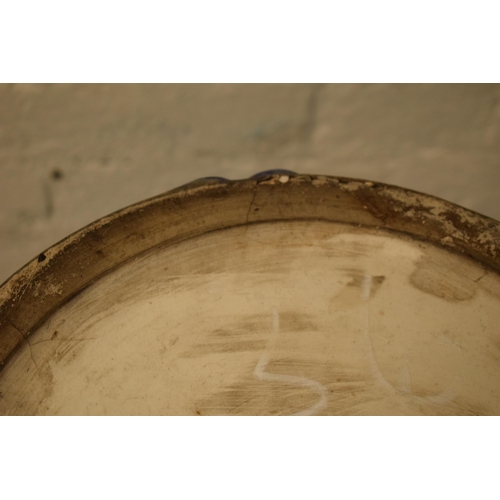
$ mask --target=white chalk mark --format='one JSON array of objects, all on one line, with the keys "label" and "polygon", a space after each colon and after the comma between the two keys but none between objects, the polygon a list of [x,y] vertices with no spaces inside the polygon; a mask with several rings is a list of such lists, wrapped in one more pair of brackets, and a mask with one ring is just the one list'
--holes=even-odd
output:
[{"label": "white chalk mark", "polygon": [[288,375],[282,375],[266,372],[265,369],[269,361],[269,356],[265,352],[260,359],[254,371],[254,376],[260,380],[276,382],[308,388],[312,390],[320,396],[319,401],[305,410],[294,413],[295,416],[304,415],[314,415],[323,410],[327,407],[328,399],[328,391],[325,386],[314,380],[303,377]]},{"label": "white chalk mark", "polygon": [[366,318],[365,336],[369,349],[369,360],[372,373],[375,379],[392,392],[396,391],[395,387],[385,378],[381,371],[374,353],[373,345],[371,339],[370,333],[369,332],[370,328],[369,321],[369,317],[367,313]]},{"label": "white chalk mark", "polygon": [[291,416],[305,416],[314,415],[320,412],[326,408],[328,404],[328,391],[326,387],[314,380],[299,376],[275,374],[265,371],[266,367],[269,362],[269,356],[268,352],[270,347],[274,344],[279,332],[280,323],[279,322],[279,314],[276,308],[273,308],[273,330],[265,351],[259,360],[254,370],[254,375],[257,379],[308,388],[320,396],[319,401],[306,409],[295,413]]},{"label": "white chalk mark", "polygon": [[370,275],[365,275],[363,279],[362,286],[362,298],[366,300],[370,297],[372,281],[372,276]]},{"label": "white chalk mark", "polygon": [[[369,349],[369,359],[372,372],[374,378],[390,391],[393,393],[406,395],[417,401],[424,403],[430,403],[442,406],[448,404],[453,403],[453,400],[456,396],[456,385],[460,378],[456,377],[450,386],[439,394],[425,397],[414,395],[412,392],[412,386],[411,377],[407,359],[403,371],[403,389],[398,389],[391,384],[384,376],[381,371],[376,358],[373,347],[370,334],[369,311],[369,307],[367,303],[366,314],[366,319],[365,336]],[[362,297],[365,301],[370,297],[372,281],[371,275],[365,275],[362,282]]]},{"label": "white chalk mark", "polygon": [[[393,385],[383,376],[375,356],[370,334],[369,311],[367,306],[365,318],[366,325],[365,326],[365,336],[369,349],[369,360],[372,373],[375,379],[392,392],[396,391]],[[365,301],[370,297],[372,281],[372,275],[364,275],[362,283],[362,297]]]}]

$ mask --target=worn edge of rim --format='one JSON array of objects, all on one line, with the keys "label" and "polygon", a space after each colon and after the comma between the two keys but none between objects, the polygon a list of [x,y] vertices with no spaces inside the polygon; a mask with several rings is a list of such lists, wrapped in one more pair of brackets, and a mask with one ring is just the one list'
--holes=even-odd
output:
[{"label": "worn edge of rim", "polygon": [[[21,300],[24,294],[43,272],[48,270],[56,257],[75,249],[80,241],[90,234],[102,237],[102,246],[106,243],[105,231],[131,213],[143,218],[148,211],[166,202],[179,202],[179,207],[195,198],[204,197],[208,200],[210,194],[231,195],[230,188],[247,189],[250,200],[245,219],[235,224],[208,229],[210,231],[224,228],[276,220],[310,220],[315,218],[306,213],[297,216],[272,219],[258,219],[251,211],[261,185],[273,189],[285,186],[292,189],[291,194],[300,194],[301,186],[314,187],[340,192],[353,202],[356,210],[363,210],[370,214],[371,219],[363,220],[360,225],[396,231],[443,246],[449,250],[468,255],[496,272],[500,272],[500,223],[490,218],[437,197],[392,185],[358,179],[320,175],[296,174],[290,172],[288,176],[279,173],[239,180],[198,180],[162,194],[131,205],[97,220],[64,238],[33,259],[15,273],[0,286],[0,371],[23,341],[28,342],[28,336],[44,319],[62,305],[112,269],[162,243],[156,243],[139,251],[120,262],[116,262],[90,279],[82,278],[80,285],[70,292],[61,296],[49,310],[42,311],[29,327],[21,329],[7,314],[9,306]],[[174,243],[203,234],[203,229],[193,234],[186,233]],[[352,224],[355,222],[338,219],[323,219],[318,216],[317,220],[327,220]],[[17,331],[17,340],[12,338],[12,330]]]}]

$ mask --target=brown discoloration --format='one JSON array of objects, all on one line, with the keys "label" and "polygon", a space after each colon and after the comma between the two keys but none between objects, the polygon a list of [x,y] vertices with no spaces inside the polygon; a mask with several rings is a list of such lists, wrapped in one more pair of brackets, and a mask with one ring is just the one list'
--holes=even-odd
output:
[{"label": "brown discoloration", "polygon": [[428,293],[449,301],[462,301],[472,299],[476,293],[477,286],[473,280],[466,275],[462,275],[455,269],[451,269],[443,262],[437,262],[424,257],[418,264],[416,269],[410,276],[410,283],[424,293]]},{"label": "brown discoloration", "polygon": [[[500,269],[500,226],[495,221],[440,200],[407,190],[380,184],[371,185],[358,180],[320,176],[291,175],[288,183],[279,183],[279,175],[257,180],[205,182],[189,185],[130,207],[104,218],[74,234],[43,253],[45,260],[31,262],[0,288],[0,316],[7,315],[24,332],[31,332],[56,309],[95,280],[115,267],[159,244],[172,244],[209,231],[250,223],[277,220],[328,220],[401,231],[440,244],[445,237],[456,251],[465,253],[495,269]],[[58,287],[60,294],[44,294],[44,290],[51,290],[51,285]],[[0,351],[6,353],[0,362],[4,362],[10,353],[5,346]],[[253,203],[260,208],[258,212],[248,210]],[[97,255],[98,251],[105,252],[106,260]],[[32,282],[37,283],[37,296],[32,286]],[[0,344],[3,337],[0,330]]]},{"label": "brown discoloration", "polygon": [[57,348],[54,352],[52,358],[55,363],[60,363],[64,361],[67,364],[71,363],[72,360],[76,357],[78,353],[83,347],[83,343],[88,340],[93,340],[91,339],[61,339],[61,340]]},{"label": "brown discoloration", "polygon": [[273,373],[284,375],[292,373],[317,381],[326,386],[330,392],[341,391],[346,391],[357,392],[361,390],[363,385],[367,383],[367,379],[366,374],[354,371],[349,367],[342,367],[331,363],[314,361],[293,357],[280,357],[282,358],[272,359],[267,366],[266,370]]},{"label": "brown discoloration", "polygon": [[2,413],[8,415],[33,415],[44,414],[47,407],[47,403],[53,394],[54,386],[54,379],[52,369],[48,363],[42,363],[37,365],[36,369],[29,371],[30,375],[29,383],[25,386],[16,390],[15,393],[4,393],[5,398],[8,407],[2,407]]},{"label": "brown discoloration", "polygon": [[367,212],[380,222],[380,226],[406,232],[425,239],[429,239],[437,243],[443,243],[473,257],[498,269],[500,230],[497,222],[493,220],[439,199],[409,190],[396,190],[393,186],[381,185],[369,186],[365,183],[359,185],[357,189],[352,191],[352,195]]},{"label": "brown discoloration", "polygon": [[[449,399],[440,396],[427,389],[416,387],[413,391],[412,396],[425,400],[419,404],[417,403],[421,415],[435,415],[474,416],[487,415],[489,414],[488,409],[482,405],[472,404],[468,401],[463,400],[463,398],[457,397]],[[431,406],[426,402],[431,401]]]},{"label": "brown discoloration", "polygon": [[[366,274],[358,270],[354,270],[351,274],[352,278],[347,284],[347,286],[361,288]],[[385,276],[371,276],[371,295],[375,294],[385,280]]]},{"label": "brown discoloration", "polygon": [[280,332],[297,332],[318,331],[319,329],[317,325],[314,321],[314,316],[305,314],[292,311],[286,311],[281,313],[280,314]]},{"label": "brown discoloration", "polygon": [[198,345],[193,348],[188,352],[184,353],[181,357],[188,358],[193,358],[197,357],[223,353],[233,353],[255,351],[260,351],[264,349],[266,345],[266,341],[233,341],[235,340],[222,343],[215,343],[215,342]]},{"label": "brown discoloration", "polygon": [[[363,270],[355,268],[345,268],[344,271],[350,279],[342,289],[330,299],[329,311],[348,309],[355,307],[361,306],[364,302],[362,295],[363,284],[367,273]],[[370,299],[375,296],[385,280],[385,276],[371,276],[370,293]]]},{"label": "brown discoloration", "polygon": [[[396,238],[403,238],[402,232],[411,238],[446,247],[484,265],[484,275],[446,269],[439,263],[421,261],[410,279],[413,286],[428,294],[436,295],[451,302],[471,300],[479,287],[496,295],[500,257],[499,251],[500,231],[498,223],[440,200],[399,188],[342,178],[290,175],[289,182],[283,183],[273,174],[259,180],[200,182],[141,203],[100,220],[44,252],[42,259],[36,258],[0,288],[0,363],[4,363],[20,344],[33,348],[38,366],[29,365],[30,375],[44,366],[43,356],[37,357],[37,338],[28,346],[25,341],[37,327],[69,300],[90,285],[123,264],[161,246],[166,247],[218,230],[281,221],[340,223],[362,229],[392,231]],[[214,324],[200,343],[191,350],[180,341],[185,357],[197,357],[215,353],[254,353],[265,349],[272,329],[269,317],[241,317],[236,324],[217,329]],[[351,269],[346,271],[343,290],[329,303],[340,309],[360,304],[365,271],[357,258],[369,256],[370,248],[357,242],[342,242],[334,247],[326,239],[314,247],[324,249],[332,259],[339,257],[353,260]],[[252,285],[258,288],[259,280],[280,284],[280,274],[287,274],[294,263],[288,256],[285,243],[269,240],[277,247],[267,260],[251,267],[233,268],[233,273],[252,273]],[[216,259],[224,259],[213,252],[214,262],[194,271],[189,279],[174,277],[159,290],[150,282],[151,293],[179,291],[204,286],[209,294],[209,278],[203,278],[224,268]],[[280,334],[320,331],[313,318],[297,311],[280,311]],[[52,339],[58,347],[52,363],[70,363],[85,339],[83,335],[81,339]],[[384,276],[371,276],[370,298],[377,294],[384,282]],[[116,293],[114,305],[134,298],[120,291]],[[242,239],[239,248],[242,256],[247,250],[248,240]],[[343,397],[347,398],[358,392],[351,386],[352,391],[342,390]],[[245,407],[243,395],[235,396],[236,386],[231,394]],[[305,393],[301,396],[290,396],[292,400],[311,397]],[[268,368],[279,370],[279,366],[270,363]],[[93,306],[89,306],[89,317],[94,312]]]},{"label": "brown discoloration", "polygon": [[[208,342],[197,345],[181,356],[188,358],[204,356],[219,353],[232,353],[256,351],[262,351],[266,348],[272,329],[269,313],[260,315],[244,316],[238,321],[233,322],[226,326],[214,329],[207,338]],[[280,330],[281,334],[292,333],[316,332],[320,329],[313,320],[313,316],[293,311],[286,311],[280,314]]]},{"label": "brown discoloration", "polygon": [[[197,403],[198,407],[203,410],[203,414],[212,415],[289,415],[304,410],[317,402],[319,396],[309,388],[283,383],[258,380],[250,373],[238,383],[222,389],[212,396]],[[352,414],[363,413],[356,408],[370,401],[375,397],[367,392],[372,384],[360,373],[351,373],[349,369],[342,369],[331,364],[319,363],[298,360],[294,358],[272,360],[266,368],[266,372],[285,375],[293,373],[325,384],[329,395],[328,408],[324,410],[323,414]]]},{"label": "brown discoloration", "polygon": [[62,179],[64,176],[63,172],[62,171],[58,169],[54,169],[51,173],[51,177],[52,179],[57,181]]},{"label": "brown discoloration", "polygon": [[386,224],[389,218],[393,217],[394,210],[388,210],[384,199],[373,194],[378,192],[378,186],[370,186],[366,183],[360,183],[357,189],[353,191],[353,195],[361,205],[363,210],[365,210],[372,215],[375,219],[380,220],[382,224]]},{"label": "brown discoloration", "polygon": [[288,415],[312,405],[318,396],[306,388],[285,385],[273,382],[259,381],[250,374],[236,384],[223,389],[212,396],[196,403],[203,413],[209,415],[256,415],[260,414],[275,415]]},{"label": "brown discoloration", "polygon": [[500,296],[500,280],[497,274],[489,271],[485,271],[481,277],[475,281],[478,287],[479,288],[489,294],[496,297]]},{"label": "brown discoloration", "polygon": [[371,247],[360,242],[354,241],[356,242],[339,242],[333,247],[328,247],[327,251],[327,255],[333,258],[347,258],[355,260],[355,259],[366,256],[368,255],[370,251],[373,251],[373,247]]},{"label": "brown discoloration", "polygon": [[314,404],[317,396],[304,388],[288,387],[279,384],[268,382],[261,382],[257,385],[252,383],[251,379],[242,381],[241,386],[245,390],[240,390],[238,385],[230,387],[199,403],[203,410],[203,414],[212,415],[288,415]]},{"label": "brown discoloration", "polygon": [[254,334],[261,334],[265,335],[269,330],[269,316],[265,314],[257,314],[255,315],[240,315],[236,321],[232,320],[229,324],[226,322],[224,327],[214,329],[210,335],[215,338],[219,337],[228,338],[241,338],[246,336],[250,336]]},{"label": "brown discoloration", "polygon": [[7,362],[11,355],[15,352],[16,348],[26,341],[21,332],[5,318],[2,319],[0,319],[1,327],[0,352],[0,371],[3,367],[3,364]]}]

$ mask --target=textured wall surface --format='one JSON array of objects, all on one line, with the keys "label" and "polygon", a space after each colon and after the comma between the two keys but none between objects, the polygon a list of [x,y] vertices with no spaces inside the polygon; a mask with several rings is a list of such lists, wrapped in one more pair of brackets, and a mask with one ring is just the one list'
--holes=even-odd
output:
[{"label": "textured wall surface", "polygon": [[438,196],[500,220],[500,200],[497,194],[500,183],[500,85],[88,85],[10,85],[0,85],[0,282],[50,245],[101,216],[204,176],[243,178],[262,170],[282,168],[301,172],[356,177],[398,185]]}]

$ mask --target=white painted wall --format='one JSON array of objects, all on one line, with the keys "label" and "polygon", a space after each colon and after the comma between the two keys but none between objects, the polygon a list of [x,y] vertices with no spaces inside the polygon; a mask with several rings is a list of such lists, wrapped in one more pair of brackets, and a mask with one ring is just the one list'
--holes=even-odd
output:
[{"label": "white painted wall", "polygon": [[50,245],[96,219],[118,209],[204,176],[244,178],[262,170],[284,168],[299,172],[349,176],[395,184],[439,196],[500,220],[500,85],[225,85],[0,85],[0,282]]}]

